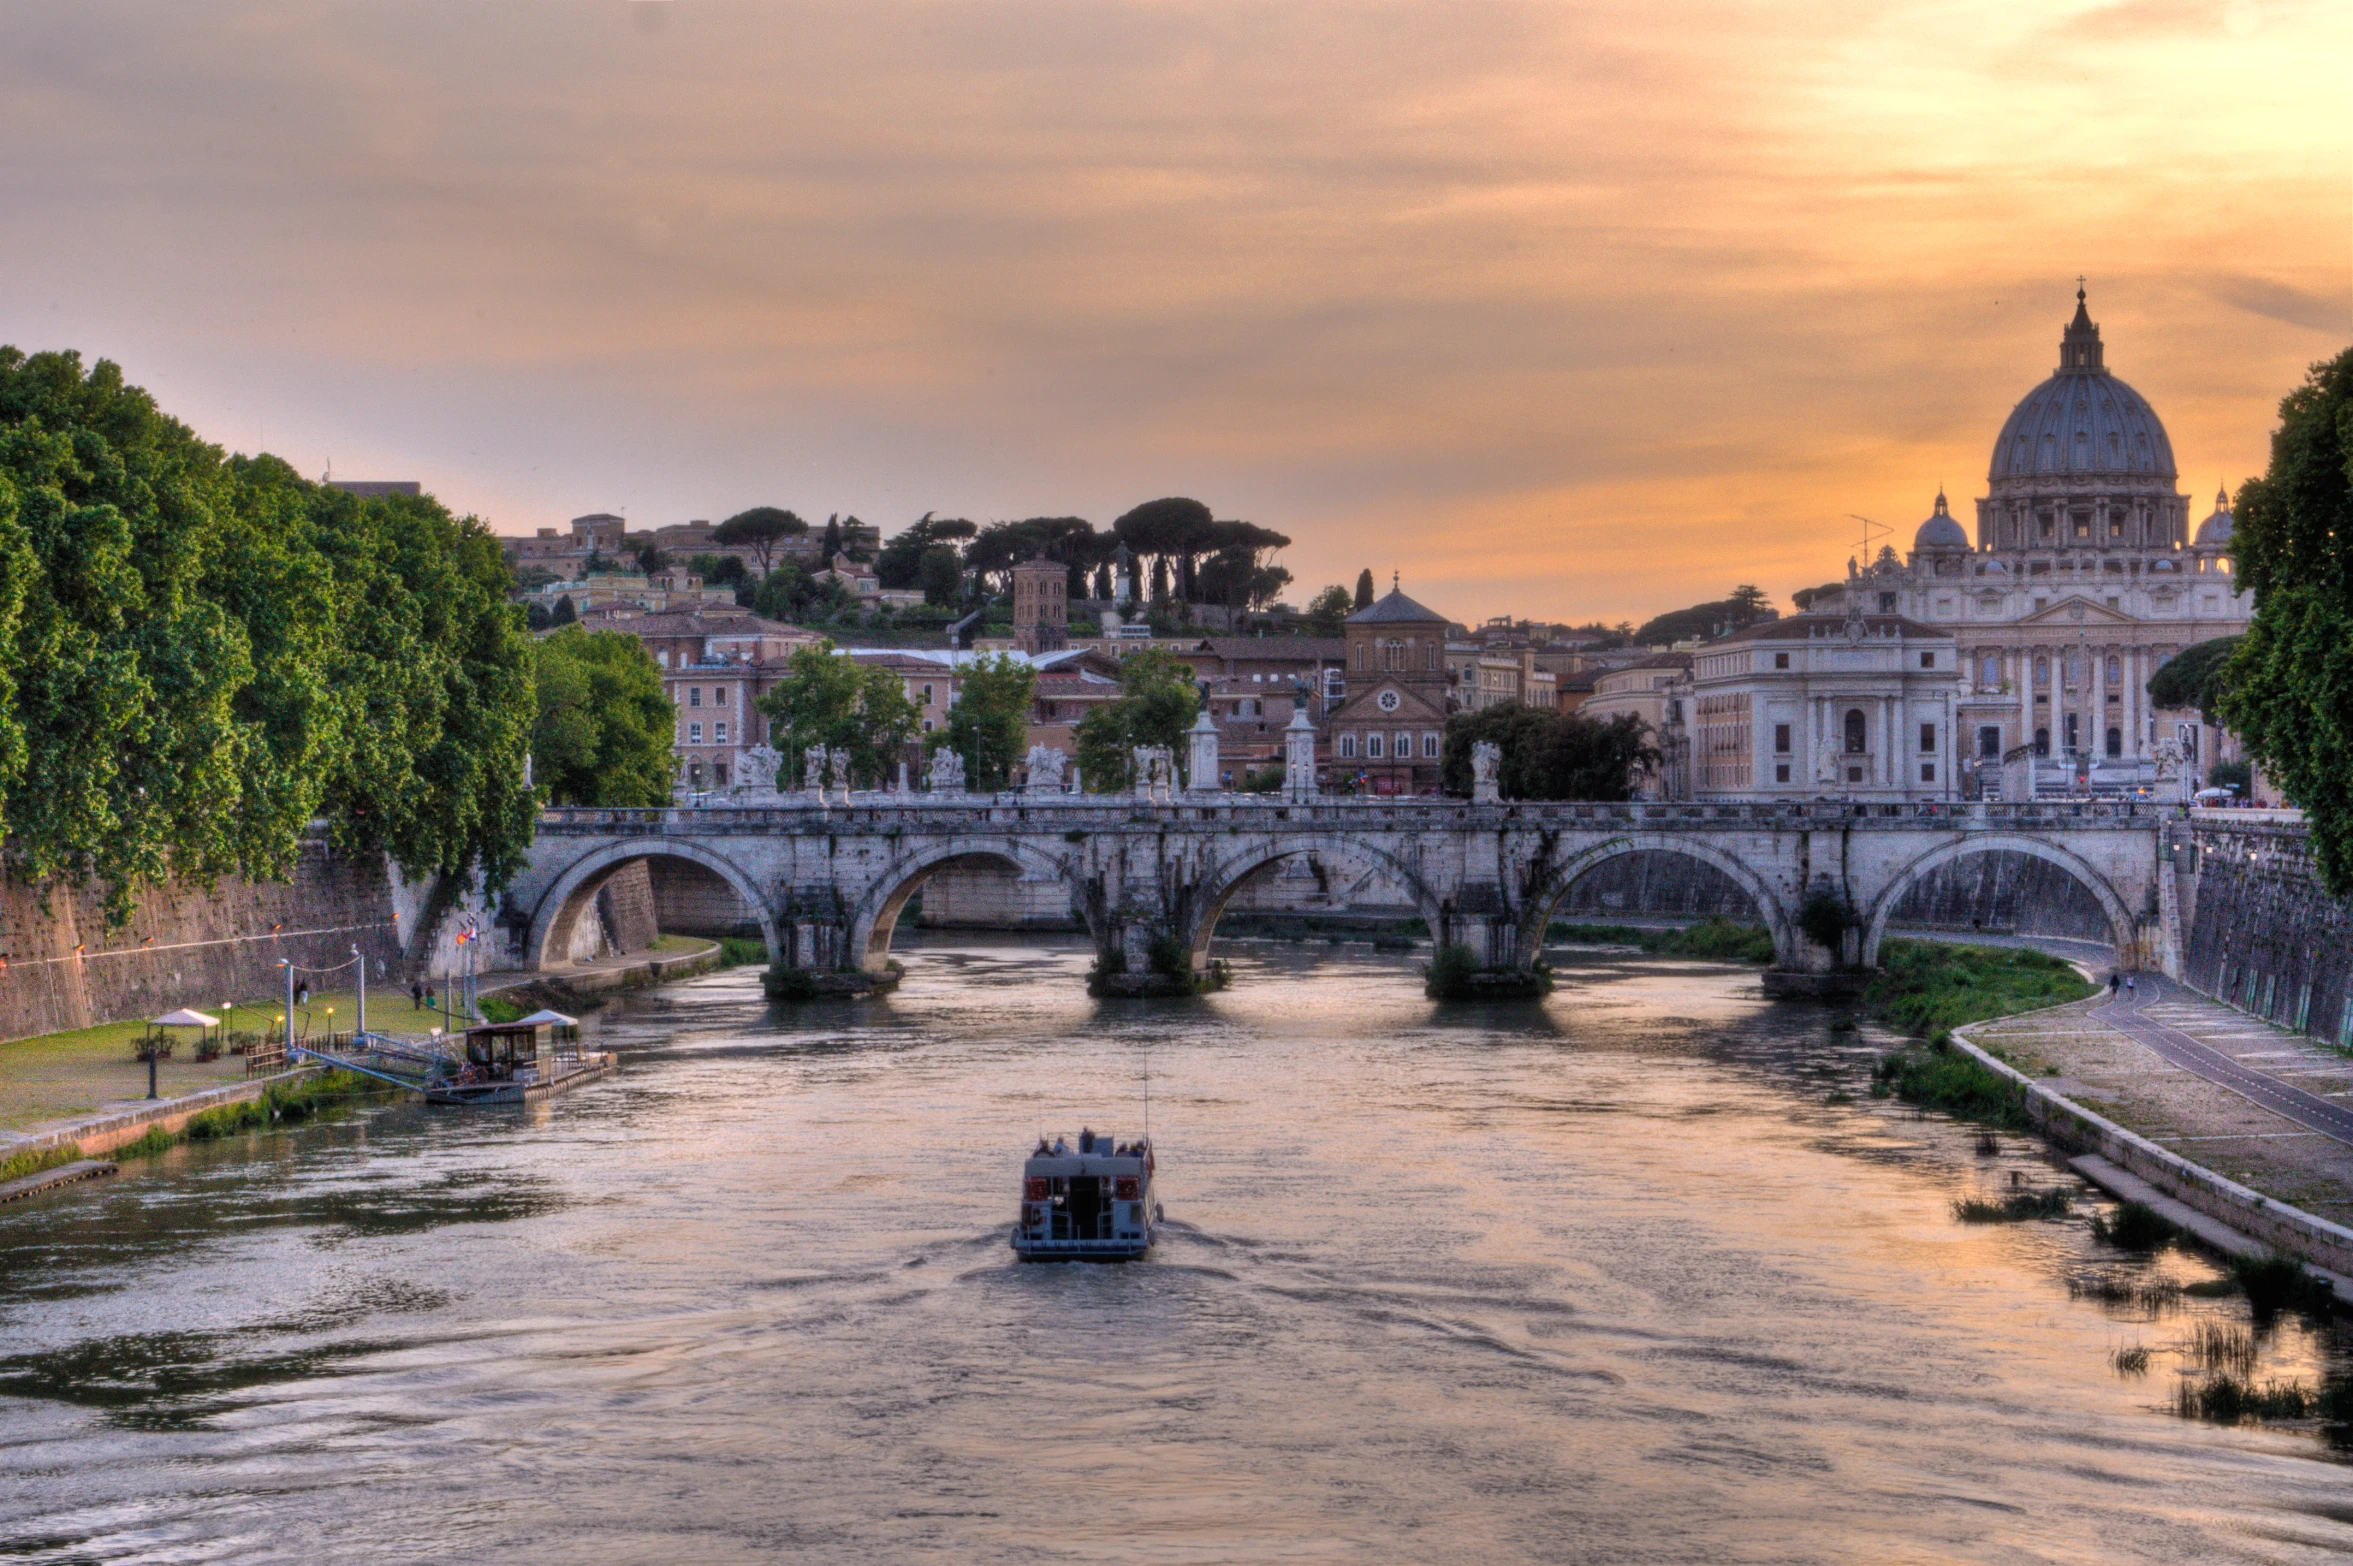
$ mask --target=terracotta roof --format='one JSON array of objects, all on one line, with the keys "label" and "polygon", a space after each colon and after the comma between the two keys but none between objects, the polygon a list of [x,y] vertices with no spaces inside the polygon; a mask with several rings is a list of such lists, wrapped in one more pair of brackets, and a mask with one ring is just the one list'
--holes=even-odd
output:
[{"label": "terracotta roof", "polygon": [[1222,637],[1204,639],[1199,645],[1227,661],[1249,660],[1312,663],[1345,661],[1347,643],[1341,638],[1284,637]]}]

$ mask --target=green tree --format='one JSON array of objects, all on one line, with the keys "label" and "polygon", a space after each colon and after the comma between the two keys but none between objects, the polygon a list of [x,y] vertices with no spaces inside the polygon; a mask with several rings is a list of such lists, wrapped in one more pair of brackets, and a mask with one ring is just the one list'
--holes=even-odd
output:
[{"label": "green tree", "polygon": [[2226,636],[2198,643],[2169,659],[2146,683],[2154,707],[2199,710],[2208,722],[2217,722],[2228,665],[2243,638]]},{"label": "green tree", "polygon": [[561,627],[576,624],[578,617],[577,609],[571,596],[567,594],[559,597],[549,617],[549,624],[553,627]]},{"label": "green tree", "polygon": [[1306,632],[1316,637],[1337,638],[1343,634],[1343,624],[1355,607],[1348,589],[1337,583],[1324,588],[1309,604],[1304,617]]},{"label": "green tree", "polygon": [[1168,582],[1167,570],[1174,566],[1174,589],[1178,597],[1187,597],[1191,585],[1193,561],[1201,553],[1216,546],[1216,524],[1207,505],[1185,497],[1169,497],[1140,504],[1119,518],[1112,526],[1114,540],[1125,543],[1132,555],[1154,559],[1155,598],[1168,596],[1162,585]]},{"label": "green tree", "polygon": [[712,533],[712,542],[727,548],[746,547],[752,550],[759,564],[759,572],[764,578],[773,568],[773,553],[784,538],[807,534],[808,524],[791,511],[769,506],[760,506],[745,510],[723,521]]},{"label": "green tree", "polygon": [[953,606],[960,597],[963,579],[963,569],[957,550],[943,543],[926,548],[919,562],[917,582],[923,592],[926,604],[938,607]]},{"label": "green tree", "polygon": [[875,561],[876,578],[883,588],[906,590],[921,586],[920,574],[922,558],[934,547],[954,545],[975,535],[977,526],[966,519],[936,519],[928,512],[883,546]]},{"label": "green tree", "polygon": [[996,792],[1009,786],[1012,770],[1025,756],[1028,718],[1036,684],[1035,670],[1024,661],[1003,655],[972,661],[963,672],[960,690],[945,727],[930,736],[930,750],[951,749],[963,759],[968,786],[980,792]]},{"label": "green tree", "polygon": [[829,515],[821,541],[818,558],[821,566],[831,566],[844,549],[844,536],[839,513]]},{"label": "green tree", "polygon": [[1464,795],[1472,791],[1471,747],[1478,741],[1496,744],[1502,752],[1497,782],[1503,795],[1509,799],[1617,801],[1631,798],[1633,770],[1656,755],[1646,744],[1646,724],[1630,714],[1605,722],[1573,714],[1552,713],[1517,705],[1497,705],[1448,720],[1441,758],[1441,785],[1450,792]]},{"label": "green tree", "polygon": [[1098,793],[1121,792],[1132,785],[1132,747],[1165,745],[1177,751],[1182,765],[1184,735],[1199,711],[1199,695],[1188,666],[1164,650],[1150,649],[1129,653],[1121,663],[1121,694],[1083,717],[1076,731],[1076,757],[1086,789]]},{"label": "green tree", "polygon": [[813,576],[788,561],[767,575],[753,595],[753,607],[759,615],[778,620],[822,624],[857,614],[858,606],[855,595],[833,578]]},{"label": "green tree", "polygon": [[667,802],[673,769],[674,713],[658,667],[640,639],[621,631],[588,631],[575,625],[547,635],[536,643],[536,718],[532,738],[535,779],[547,804],[650,808]]},{"label": "green tree", "polygon": [[830,640],[799,647],[790,658],[784,678],[761,699],[758,707],[772,719],[771,743],[784,757],[788,776],[799,777],[806,752],[815,745],[848,751],[853,779],[866,786],[875,786],[893,774],[921,720],[899,677],[888,669],[861,665],[837,652]]},{"label": "green tree", "polygon": [[1374,601],[1375,588],[1373,575],[1369,567],[1361,570],[1355,587],[1354,598],[1355,609],[1370,608]]},{"label": "green tree", "polygon": [[2306,811],[2322,881],[2335,896],[2353,895],[2353,348],[2311,369],[2306,382],[2284,398],[2266,474],[2242,485],[2235,510],[2232,549],[2238,582],[2255,595],[2255,615],[2225,673],[2220,714],[2287,796]]},{"label": "green tree", "polygon": [[531,830],[530,800],[519,785],[530,708],[531,652],[498,543],[478,521],[455,519],[428,497],[359,498],[305,481],[275,457],[229,459],[164,414],[111,363],[0,348],[0,565],[0,627],[15,604],[13,639],[0,638],[13,730],[0,727],[0,783],[20,874],[103,882],[113,916],[125,917],[140,888],[168,876],[281,876],[292,867],[306,822],[323,815],[339,847],[387,847],[409,870],[480,869],[495,887],[515,868]]}]

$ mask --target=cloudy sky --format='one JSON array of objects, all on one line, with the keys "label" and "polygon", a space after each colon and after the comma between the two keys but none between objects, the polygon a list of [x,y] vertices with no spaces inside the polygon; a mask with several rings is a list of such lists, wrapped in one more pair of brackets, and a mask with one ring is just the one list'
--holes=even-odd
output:
[{"label": "cloudy sky", "polygon": [[0,342],[111,357],[207,438],[345,477],[411,478],[509,533],[614,509],[640,527],[771,503],[898,526],[918,515],[1113,517],[1139,500],[1179,492],[1294,536],[1284,560],[1308,590],[1370,566],[1455,616],[1640,617],[1754,580],[1778,596],[1841,572],[1863,513],[1911,532],[1943,481],[1965,514],[2002,417],[2049,369],[2082,272],[2115,369],[2155,402],[2196,497],[2261,468],[2277,401],[2310,363],[2353,341],[2353,7],[2297,0],[1266,3],[1017,0],[312,4],[0,0]]}]

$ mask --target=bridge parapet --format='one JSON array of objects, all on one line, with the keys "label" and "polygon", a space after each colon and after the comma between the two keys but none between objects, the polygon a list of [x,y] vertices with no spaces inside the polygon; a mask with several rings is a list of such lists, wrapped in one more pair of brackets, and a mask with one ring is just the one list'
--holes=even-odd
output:
[{"label": "bridge parapet", "polygon": [[[1247,881],[1303,854],[1373,866],[1420,907],[1437,942],[1468,947],[1482,966],[1527,968],[1541,949],[1548,916],[1579,878],[1622,854],[1669,854],[1702,862],[1739,885],[1773,934],[1782,967],[1821,970],[1846,957],[1869,963],[1898,900],[1925,875],[1972,853],[2023,852],[2064,868],[2100,899],[2128,961],[2141,954],[2143,918],[2155,919],[2158,840],[2181,807],[2102,801],[1859,805],[1842,801],[1691,803],[1498,802],[1221,795],[1159,804],[1123,796],[998,794],[943,797],[876,794],[828,805],[797,797],[774,803],[634,810],[567,808],[544,811],[530,867],[509,894],[526,962],[562,961],[563,935],[612,870],[637,858],[677,860],[725,883],[741,898],[783,966],[882,969],[898,914],[927,877],[950,865],[992,861],[1032,882],[1060,881],[1109,962],[1166,966],[1177,949],[1205,969],[1218,914]],[[1864,921],[1843,955],[1812,945],[1797,925],[1800,907],[1818,889],[1838,891]]]}]

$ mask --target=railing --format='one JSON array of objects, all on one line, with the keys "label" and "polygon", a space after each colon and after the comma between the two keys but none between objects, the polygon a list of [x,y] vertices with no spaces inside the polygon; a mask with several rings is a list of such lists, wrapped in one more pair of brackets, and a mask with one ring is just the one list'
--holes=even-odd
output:
[{"label": "railing", "polygon": [[[796,802],[772,805],[645,809],[558,808],[541,812],[538,830],[552,836],[715,835],[766,830],[847,831],[998,829],[1033,821],[1059,829],[1111,830],[1143,823],[1331,824],[1363,829],[1385,818],[1411,826],[1508,821],[1586,823],[1626,826],[1710,823],[1729,826],[1811,824],[1846,827],[1861,823],[1934,824],[1941,827],[2046,825],[2076,828],[2096,824],[2142,828],[2185,818],[2178,803],[2083,797],[2009,801],[1934,801],[1903,803],[1810,800],[1577,802],[1511,801],[1483,804],[1453,798],[1337,797],[1291,802],[1278,795],[1177,796],[1164,804],[1122,796],[1001,794],[990,796],[856,796],[848,806]],[[2235,811],[2214,813],[2233,820],[2263,819],[2273,812]]]}]

